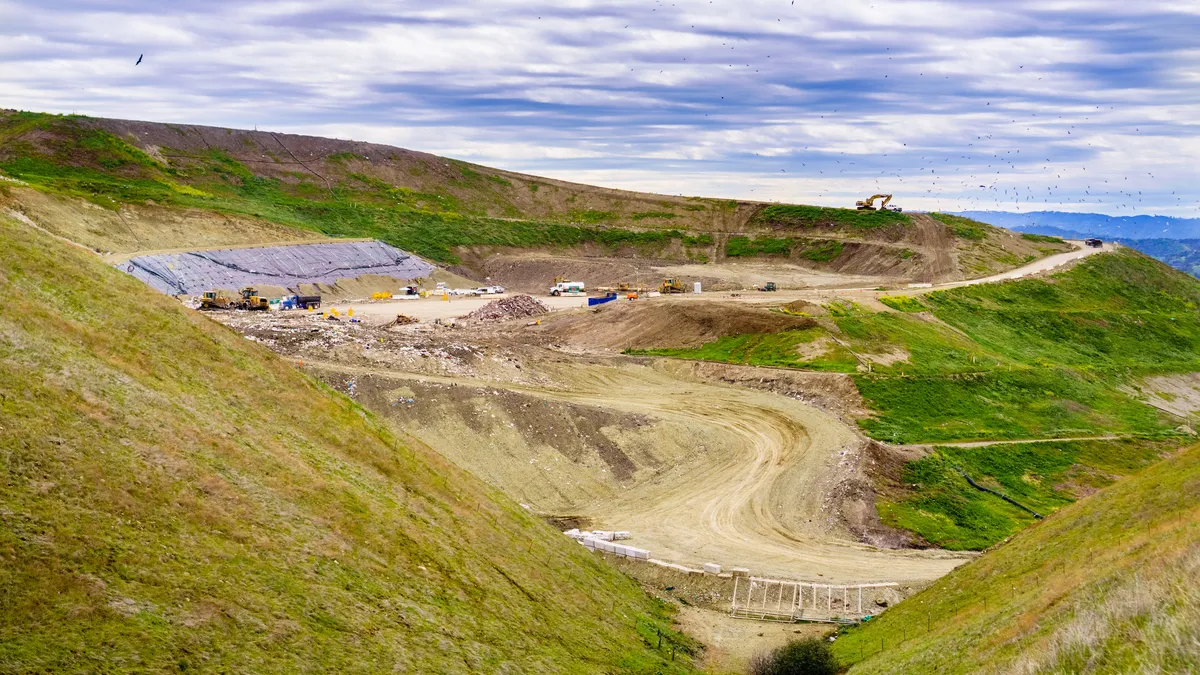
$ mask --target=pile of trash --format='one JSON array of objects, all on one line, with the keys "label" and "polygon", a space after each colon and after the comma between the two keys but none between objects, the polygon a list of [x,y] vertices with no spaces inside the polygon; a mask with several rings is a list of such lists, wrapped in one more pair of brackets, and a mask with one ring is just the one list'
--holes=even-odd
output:
[{"label": "pile of trash", "polygon": [[418,319],[402,314],[397,314],[396,319],[383,325],[382,328],[387,328],[418,323]]},{"label": "pile of trash", "polygon": [[549,308],[543,303],[529,295],[518,295],[508,298],[492,301],[466,316],[467,320],[491,321],[538,316],[550,312]]}]

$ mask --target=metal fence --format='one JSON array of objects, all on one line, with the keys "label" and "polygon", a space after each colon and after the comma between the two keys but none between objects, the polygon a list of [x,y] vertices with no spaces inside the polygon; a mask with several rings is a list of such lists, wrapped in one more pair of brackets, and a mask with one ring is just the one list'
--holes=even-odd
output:
[{"label": "metal fence", "polygon": [[736,617],[764,620],[792,621],[801,620],[828,621],[858,621],[865,615],[863,609],[863,590],[898,587],[897,583],[887,583],[844,585],[817,584],[752,577],[735,577],[731,608],[731,614]]}]

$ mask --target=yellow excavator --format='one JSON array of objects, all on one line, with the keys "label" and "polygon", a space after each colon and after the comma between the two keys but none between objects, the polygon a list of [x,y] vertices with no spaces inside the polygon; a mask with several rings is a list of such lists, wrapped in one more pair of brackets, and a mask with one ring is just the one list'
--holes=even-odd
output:
[{"label": "yellow excavator", "polygon": [[[899,207],[887,207],[892,198],[892,194],[876,194],[865,200],[856,201],[856,206],[857,210],[888,210],[898,212],[903,210]],[[879,199],[883,200],[878,208],[874,206],[874,202]]]}]

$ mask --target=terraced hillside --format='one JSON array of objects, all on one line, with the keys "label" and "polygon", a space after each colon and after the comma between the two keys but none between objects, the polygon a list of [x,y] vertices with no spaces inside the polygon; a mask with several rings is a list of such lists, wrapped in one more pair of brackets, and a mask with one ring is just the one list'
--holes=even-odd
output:
[{"label": "terraced hillside", "polygon": [[[348,672],[685,672],[692,643],[673,635],[663,608],[629,580],[507,499],[412,440],[397,437],[365,410],[301,374],[293,365],[102,263],[94,255],[0,216],[0,565],[0,672]],[[672,643],[683,650],[671,661]]]},{"label": "terraced hillside", "polygon": [[870,622],[839,637],[833,647],[843,663],[854,664],[849,673],[1186,673],[1200,670],[1200,595],[1194,582],[1200,572],[1200,447],[1192,447],[1065,509],[977,559],[957,569],[921,593],[907,599]]},{"label": "terraced hillside", "polygon": [[[687,264],[759,262],[794,265],[818,271],[926,281],[977,276],[1012,268],[1065,246],[1060,242],[1034,242],[980,223],[964,228],[902,214],[635,193],[580,185],[492,169],[432,155],[379,145],[272,133],[13,112],[0,112],[0,172],[27,185],[0,180],[0,204],[24,214],[42,227],[99,250],[116,252],[310,238],[314,236],[375,237],[478,277],[506,274],[514,287],[534,275],[540,288],[548,278],[539,265],[568,269],[589,283],[608,283],[634,275],[638,268],[596,266],[596,258]],[[534,252],[556,258],[549,263],[529,260]]]},{"label": "terraced hillside", "polygon": [[[1034,521],[1031,514],[969,487],[958,471],[1045,514],[1147,465],[1190,438],[1200,424],[1200,396],[1192,378],[1200,368],[1200,282],[1128,248],[1084,259],[1071,269],[1048,277],[972,286],[912,296],[882,296],[878,305],[836,299],[824,307],[802,301],[782,309],[816,325],[726,335],[699,345],[630,349],[630,353],[804,370],[842,372],[851,376],[871,413],[858,421],[864,432],[880,441],[911,445],[943,445],[922,458],[879,456],[875,473],[879,509],[885,523],[914,532],[932,544],[953,549],[984,549]],[[996,443],[985,447],[953,447],[957,443]]]}]

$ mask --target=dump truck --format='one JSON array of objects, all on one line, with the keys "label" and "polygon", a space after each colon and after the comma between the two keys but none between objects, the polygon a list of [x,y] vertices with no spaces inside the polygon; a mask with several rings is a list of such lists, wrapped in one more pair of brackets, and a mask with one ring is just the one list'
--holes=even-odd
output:
[{"label": "dump truck", "polygon": [[678,278],[670,278],[664,279],[660,287],[660,293],[665,294],[684,293],[685,291],[683,284]]},{"label": "dump truck", "polygon": [[294,303],[297,309],[319,309],[321,305],[321,295],[306,295],[296,294],[294,297]]}]

